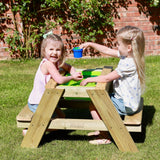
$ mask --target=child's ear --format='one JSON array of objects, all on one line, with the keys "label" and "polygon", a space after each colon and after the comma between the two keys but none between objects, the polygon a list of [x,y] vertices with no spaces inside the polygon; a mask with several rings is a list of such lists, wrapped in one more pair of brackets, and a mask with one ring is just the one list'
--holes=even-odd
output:
[{"label": "child's ear", "polygon": [[132,51],[132,46],[130,45],[128,45],[128,53]]}]

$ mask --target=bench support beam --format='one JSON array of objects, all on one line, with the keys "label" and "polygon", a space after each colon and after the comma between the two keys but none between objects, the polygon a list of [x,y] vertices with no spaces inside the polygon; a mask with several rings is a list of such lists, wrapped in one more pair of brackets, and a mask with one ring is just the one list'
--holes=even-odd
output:
[{"label": "bench support beam", "polygon": [[106,90],[87,90],[87,92],[96,108],[104,123],[108,129],[116,144],[121,151],[125,152],[129,151],[130,152],[138,152],[138,150],[134,142],[126,128],[123,123],[110,98]]},{"label": "bench support beam", "polygon": [[23,147],[30,148],[34,148],[38,147],[39,144],[42,138],[42,137],[46,130],[48,126],[55,109],[64,91],[63,89],[58,89],[60,90],[54,89],[46,89],[42,97],[39,105],[34,115],[30,124],[26,135],[25,135],[21,145]]}]

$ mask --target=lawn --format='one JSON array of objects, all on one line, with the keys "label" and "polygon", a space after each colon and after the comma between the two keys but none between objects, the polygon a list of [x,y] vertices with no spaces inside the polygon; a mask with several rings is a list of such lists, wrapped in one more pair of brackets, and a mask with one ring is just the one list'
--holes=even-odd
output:
[{"label": "lawn", "polygon": [[[143,125],[143,129],[142,133],[132,133],[131,135],[136,144],[137,148],[139,149],[139,153],[124,153],[118,150],[115,144],[95,146],[88,143],[89,139],[86,135],[87,135],[88,131],[67,131],[63,130],[45,134],[43,138],[40,146],[36,149],[31,149],[21,148],[21,143],[23,138],[22,133],[22,129],[16,127],[16,117],[17,115],[27,102],[28,97],[32,88],[34,76],[40,61],[41,60],[33,60],[21,61],[17,60],[11,61],[1,61],[0,64],[0,159],[5,160],[51,160],[49,159],[58,160],[131,160],[159,160],[160,156],[160,75],[159,71],[160,65],[160,56],[148,56],[146,59],[146,89],[144,95],[143,93],[144,102]],[[115,68],[118,62],[118,59],[110,58],[99,58],[95,59],[70,59],[66,61],[73,65],[77,68],[89,68],[102,67],[106,65],[111,65]],[[82,114],[81,111],[75,111],[71,114],[77,114],[77,112]]]}]

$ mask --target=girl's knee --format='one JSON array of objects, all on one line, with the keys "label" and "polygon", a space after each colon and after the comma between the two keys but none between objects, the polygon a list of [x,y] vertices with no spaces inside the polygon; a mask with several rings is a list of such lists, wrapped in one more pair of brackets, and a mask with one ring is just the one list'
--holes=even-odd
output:
[{"label": "girl's knee", "polygon": [[89,108],[90,112],[96,110],[95,106],[94,106],[92,102],[89,106]]}]

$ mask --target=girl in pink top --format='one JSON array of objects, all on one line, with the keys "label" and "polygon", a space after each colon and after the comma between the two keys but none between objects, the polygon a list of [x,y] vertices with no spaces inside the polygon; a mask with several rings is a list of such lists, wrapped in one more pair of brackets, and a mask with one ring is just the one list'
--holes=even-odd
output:
[{"label": "girl in pink top", "polygon": [[[73,79],[74,80],[80,80],[83,78],[80,72],[76,72],[75,68],[72,66],[64,62],[65,55],[64,46],[64,45],[60,37],[52,33],[52,32],[53,31],[49,32],[43,36],[44,38],[41,45],[41,54],[43,58],[43,59],[40,64],[35,76],[33,90],[32,90],[28,100],[28,104],[31,111],[34,112],[36,111],[36,107],[37,108],[40,101],[45,90],[45,86],[50,79],[51,78],[55,80],[58,84],[62,84],[67,82]],[[62,76],[59,71],[59,69],[60,67],[71,74],[71,76]]]},{"label": "girl in pink top", "polygon": [[[51,78],[55,80],[58,84],[62,84],[67,82],[71,80],[75,80],[78,81],[82,79],[83,77],[80,72],[76,72],[75,68],[72,66],[64,62],[65,54],[64,45],[60,37],[52,33],[52,31],[47,33],[42,37],[44,38],[41,45],[41,54],[43,58],[36,73],[34,81],[34,85],[29,97],[28,101],[28,105],[31,111],[34,112],[35,112],[41,99],[43,94],[45,90],[45,86],[50,79]],[[60,67],[71,74],[70,76],[62,76],[59,71],[59,69]],[[56,108],[56,116],[60,117],[64,117],[64,115],[60,108]],[[25,131],[23,131],[23,132],[25,136]]]}]

